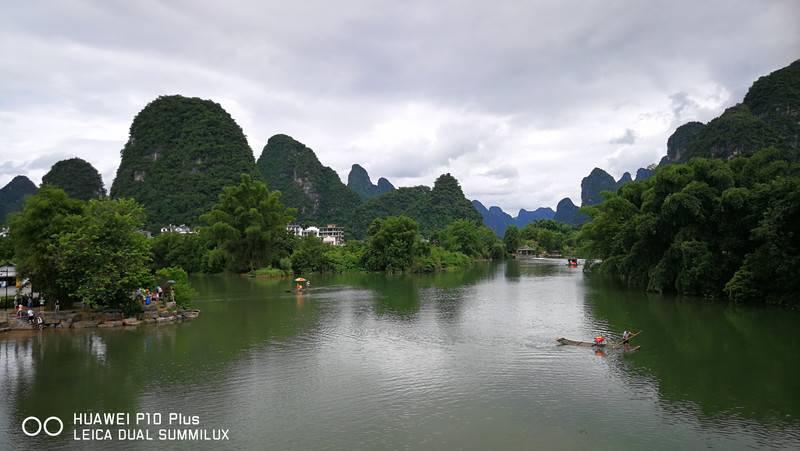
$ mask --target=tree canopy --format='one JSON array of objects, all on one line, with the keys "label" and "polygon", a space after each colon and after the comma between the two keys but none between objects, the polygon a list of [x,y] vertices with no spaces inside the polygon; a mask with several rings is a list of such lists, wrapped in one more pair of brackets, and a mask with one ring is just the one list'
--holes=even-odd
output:
[{"label": "tree canopy", "polygon": [[219,196],[219,200],[208,213],[200,218],[208,224],[200,231],[215,247],[214,252],[223,257],[229,269],[241,272],[275,264],[282,258],[289,255],[291,237],[285,227],[293,218],[296,211],[284,208],[280,200],[281,192],[269,191],[264,183],[246,175],[241,175],[241,182],[237,185],[226,187]]},{"label": "tree canopy", "polygon": [[800,292],[800,234],[796,233],[800,205],[797,201],[800,184],[800,165],[796,151],[766,148],[749,157],[741,156],[728,161],[698,158],[688,162],[660,168],[651,179],[626,185],[603,203],[589,209],[593,220],[582,227],[581,236],[590,255],[602,260],[597,269],[628,284],[659,292],[671,292],[728,298],[736,301],[784,304],[797,304],[796,293]]},{"label": "tree canopy", "polygon": [[422,234],[428,235],[445,227],[452,222],[459,219],[464,219],[477,222],[481,222],[481,215],[465,197],[456,179],[449,174],[444,174],[436,180],[433,189],[423,186],[399,188],[366,201],[354,212],[351,229],[356,237],[363,237],[372,221],[377,218],[393,216],[406,216],[415,220],[419,225]]},{"label": "tree canopy", "polygon": [[144,223],[145,214],[142,206],[130,199],[108,200],[89,200],[81,213],[65,218],[69,223],[57,236],[56,242],[49,244],[49,252],[55,258],[58,271],[56,283],[60,290],[68,295],[68,299],[81,301],[86,305],[93,306],[102,305],[130,310],[134,301],[131,294],[136,289],[148,285],[152,278],[149,268],[150,248],[146,237],[139,232]]}]

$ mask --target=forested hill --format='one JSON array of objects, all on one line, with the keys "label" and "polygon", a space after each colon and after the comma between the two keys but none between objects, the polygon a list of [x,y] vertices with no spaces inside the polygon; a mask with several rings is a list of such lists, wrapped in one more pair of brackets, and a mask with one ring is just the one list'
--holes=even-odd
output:
[{"label": "forested hill", "polygon": [[29,195],[36,194],[38,190],[36,186],[28,177],[19,175],[15,177],[5,186],[0,191],[0,224],[7,224],[8,215],[21,210],[23,206],[25,197]]},{"label": "forested hill", "polygon": [[579,226],[588,220],[588,216],[580,212],[580,208],[574,204],[570,198],[563,198],[557,205],[556,211],[553,220],[560,223],[570,224],[574,226]]},{"label": "forested hill", "polygon": [[749,155],[762,148],[770,146],[787,149],[797,149],[800,145],[800,59],[787,66],[755,81],[741,103],[729,108],[725,112],[705,125],[698,122],[690,122],[678,128],[669,139],[667,156],[662,160],[662,164],[685,162],[694,157],[731,158],[738,155]]},{"label": "forested hill", "polygon": [[[613,177],[605,171],[599,168],[594,168],[587,177],[583,178],[581,184],[581,194],[582,206],[593,205],[600,204],[603,200],[602,192],[606,191],[615,192],[624,185],[633,181],[630,172],[625,172],[616,182]],[[652,170],[645,168],[638,168],[636,175],[636,180],[641,181],[652,176]]]},{"label": "forested hill", "polygon": [[408,187],[403,187],[368,200],[356,209],[351,228],[356,237],[363,237],[370,223],[377,218],[389,216],[405,215],[415,219],[420,225],[421,231],[426,234],[446,226],[457,219],[466,219],[480,223],[482,217],[465,196],[457,180],[449,174],[443,174],[436,180],[432,189],[426,186]]},{"label": "forested hill", "polygon": [[48,173],[43,176],[42,180],[42,184],[48,184],[56,186],[62,189],[71,197],[82,200],[87,200],[101,197],[106,195],[101,176],[97,170],[88,162],[79,158],[72,158],[70,159],[62,160],[54,164]]},{"label": "forested hill", "polygon": [[348,224],[354,211],[360,203],[358,195],[342,183],[337,173],[332,169],[321,164],[312,149],[286,135],[279,134],[270,138],[257,162],[258,169],[270,190],[278,190],[282,193],[281,200],[284,205],[298,209],[297,219],[300,223],[322,225],[333,223],[340,225]]},{"label": "forested hill", "polygon": [[748,156],[739,156],[729,159],[696,158],[684,164],[673,164],[660,168],[651,179],[626,185],[600,205],[589,207],[592,220],[584,225],[581,232],[584,245],[591,256],[602,260],[597,269],[627,284],[659,292],[673,292],[711,297],[724,297],[737,302],[770,303],[799,306],[797,295],[800,291],[800,236],[797,232],[800,221],[800,161],[797,150],[769,147]]},{"label": "forested hill", "polygon": [[396,189],[386,178],[379,178],[377,184],[373,184],[368,173],[363,167],[358,164],[353,164],[350,172],[348,176],[348,181],[347,186],[357,194],[362,199],[367,199]]},{"label": "forested hill", "polygon": [[238,184],[241,173],[256,174],[253,154],[240,127],[220,105],[212,101],[175,95],[160,97],[148,104],[133,120],[128,141],[122,150],[121,163],[111,189],[111,197],[133,197],[145,206],[148,217],[147,227],[151,230],[170,223],[196,225],[199,216],[209,210],[224,186]]}]

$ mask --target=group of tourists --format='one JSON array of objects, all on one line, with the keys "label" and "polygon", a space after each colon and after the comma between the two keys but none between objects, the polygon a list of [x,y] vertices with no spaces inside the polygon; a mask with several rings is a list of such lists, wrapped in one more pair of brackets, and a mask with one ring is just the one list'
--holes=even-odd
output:
[{"label": "group of tourists", "polygon": [[33,297],[27,297],[27,309],[24,300],[15,301],[16,307],[15,306],[17,318],[23,319],[27,319],[30,324],[42,324],[43,320],[41,317],[36,315],[33,309]]},{"label": "group of tourists", "polygon": [[166,293],[162,287],[157,285],[152,289],[148,287],[146,288],[140,288],[136,290],[135,297],[144,305],[149,305],[152,303],[156,303],[162,300],[166,300],[171,301],[173,296],[172,290],[168,288]]}]

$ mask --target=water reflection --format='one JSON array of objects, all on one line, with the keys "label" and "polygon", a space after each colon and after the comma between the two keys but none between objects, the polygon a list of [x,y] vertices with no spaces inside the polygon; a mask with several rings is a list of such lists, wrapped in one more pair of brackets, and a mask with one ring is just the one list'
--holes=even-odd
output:
[{"label": "water reflection", "polygon": [[[296,294],[290,281],[219,276],[193,277],[203,315],[189,324],[124,330],[47,331],[21,336],[0,336],[0,389],[6,395],[0,405],[0,447],[19,435],[18,422],[26,415],[69,415],[76,411],[185,411],[201,415],[208,424],[232,426],[238,448],[314,449],[461,448],[523,449],[531,447],[579,449],[670,449],[715,446],[727,449],[769,444],[788,447],[800,443],[798,419],[800,388],[793,375],[797,370],[797,312],[733,308],[721,304],[665,299],[585,281],[582,273],[555,261],[513,261],[504,265],[482,264],[463,272],[418,276],[385,276],[372,274],[314,275],[312,288]],[[632,354],[555,345],[554,337],[587,338],[596,333],[627,329],[645,330],[636,340],[643,351]]]},{"label": "water reflection", "polygon": [[633,370],[650,377],[658,386],[660,398],[671,405],[689,401],[697,405],[702,415],[708,417],[735,415],[767,422],[800,422],[800,379],[796,376],[800,370],[800,359],[788,357],[796,354],[800,341],[796,312],[731,306],[699,299],[682,299],[634,293],[616,288],[600,281],[591,281],[586,300],[591,314],[607,322],[611,330],[635,329],[644,331],[636,340],[643,350],[628,358]]}]

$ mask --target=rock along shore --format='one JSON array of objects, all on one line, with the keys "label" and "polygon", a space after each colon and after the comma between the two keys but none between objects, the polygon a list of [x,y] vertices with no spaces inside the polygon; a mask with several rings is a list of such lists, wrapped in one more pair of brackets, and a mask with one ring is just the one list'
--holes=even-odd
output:
[{"label": "rock along shore", "polygon": [[57,313],[52,311],[36,311],[37,316],[42,317],[44,323],[40,326],[29,324],[27,318],[17,318],[14,312],[10,312],[0,317],[0,332],[15,330],[32,330],[40,328],[58,328],[62,329],[71,328],[75,329],[86,328],[131,328],[146,324],[166,325],[195,319],[200,315],[200,311],[193,309],[179,309],[172,306],[167,307],[151,305],[146,308],[144,312],[135,316],[126,316],[120,311],[65,310]]}]

